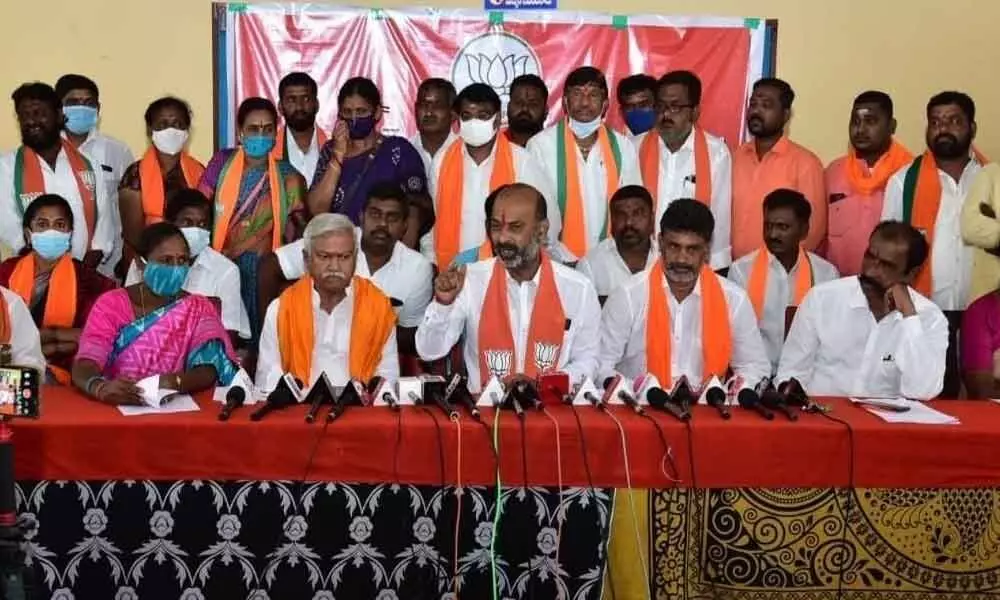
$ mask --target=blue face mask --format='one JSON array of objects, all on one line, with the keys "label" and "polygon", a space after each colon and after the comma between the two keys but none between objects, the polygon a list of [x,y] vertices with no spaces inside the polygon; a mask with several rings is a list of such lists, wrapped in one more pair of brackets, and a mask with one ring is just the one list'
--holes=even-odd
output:
[{"label": "blue face mask", "polygon": [[54,260],[61,257],[69,251],[71,243],[71,233],[58,231],[53,229],[44,231],[31,233],[31,248],[42,258],[46,260]]},{"label": "blue face mask", "polygon": [[626,111],[624,115],[626,123],[633,135],[638,135],[650,130],[656,124],[657,114],[653,108],[635,108]]},{"label": "blue face mask", "polygon": [[275,138],[271,136],[257,134],[243,137],[242,146],[248,157],[255,158],[263,158],[272,150],[275,144]]},{"label": "blue face mask", "polygon": [[188,244],[191,256],[198,256],[209,246],[211,237],[211,232],[204,228],[200,227],[185,227],[180,229]]},{"label": "blue face mask", "polygon": [[143,272],[143,280],[148,288],[156,295],[162,297],[172,297],[179,294],[187,277],[190,267],[186,265],[173,266],[147,260]]},{"label": "blue face mask", "polygon": [[66,118],[65,126],[68,131],[76,135],[83,135],[87,134],[95,128],[98,120],[98,110],[93,107],[82,105],[72,105],[63,108],[63,112]]},{"label": "blue face mask", "polygon": [[347,121],[348,125],[349,137],[356,140],[363,139],[367,137],[371,134],[375,127],[376,122],[374,116],[367,116],[352,119]]}]

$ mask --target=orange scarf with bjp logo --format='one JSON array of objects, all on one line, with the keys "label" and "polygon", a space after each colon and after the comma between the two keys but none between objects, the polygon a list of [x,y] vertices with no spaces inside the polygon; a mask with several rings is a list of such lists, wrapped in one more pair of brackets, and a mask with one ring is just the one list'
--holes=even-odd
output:
[{"label": "orange scarf with bjp logo", "polygon": [[[96,183],[96,175],[89,160],[69,142],[63,138],[61,144],[74,175],[83,209],[88,238],[88,247],[92,241],[98,217],[98,209],[95,197]],[[38,196],[46,193],[40,158],[30,147],[22,146],[16,151],[14,173],[15,203],[22,214],[25,207]],[[84,174],[89,175],[90,181],[84,181]]]},{"label": "orange scarf with bjp logo", "polygon": [[[757,317],[759,323],[763,318],[769,272],[769,265],[770,253],[766,247],[761,247],[758,252],[753,262],[747,285],[747,292]],[[798,269],[794,283],[793,306],[799,306],[808,292],[814,284],[814,278],[811,263],[805,250],[800,247],[799,255],[797,262]]]},{"label": "orange scarf with bjp logo", "polygon": [[[652,196],[654,204],[653,209],[654,216],[658,214],[657,209],[659,194],[658,190],[660,163],[660,138],[657,130],[651,130],[645,135],[639,151],[640,167],[643,183]],[[712,189],[712,178],[707,140],[704,130],[700,127],[694,126],[691,133],[694,137],[695,183],[695,199],[707,206],[711,207]]]},{"label": "orange scarf with bjp logo", "polygon": [[[166,206],[163,176],[155,148],[150,146],[139,163],[139,173],[142,205],[145,218],[145,224],[148,225],[163,221]],[[195,188],[198,184],[205,169],[203,165],[186,152],[182,151],[179,160],[183,175],[188,188]]]}]

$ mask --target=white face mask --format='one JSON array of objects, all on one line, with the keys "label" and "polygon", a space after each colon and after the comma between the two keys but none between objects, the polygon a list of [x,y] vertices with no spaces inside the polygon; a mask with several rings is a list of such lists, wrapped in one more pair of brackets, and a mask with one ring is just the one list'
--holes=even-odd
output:
[{"label": "white face mask", "polygon": [[460,126],[459,135],[468,146],[473,148],[480,147],[490,142],[496,134],[493,118],[483,120],[475,118],[461,121]]},{"label": "white face mask", "polygon": [[209,246],[211,234],[208,230],[200,227],[185,227],[180,229],[187,241],[191,256],[197,256]]},{"label": "white face mask", "polygon": [[602,125],[602,118],[598,117],[590,122],[584,122],[578,121],[570,117],[569,120],[569,125],[574,134],[578,138],[585,138],[593,134]]},{"label": "white face mask", "polygon": [[175,128],[167,128],[157,131],[153,131],[151,135],[152,142],[156,149],[165,154],[170,155],[175,155],[181,152],[188,139],[189,135],[188,131]]}]

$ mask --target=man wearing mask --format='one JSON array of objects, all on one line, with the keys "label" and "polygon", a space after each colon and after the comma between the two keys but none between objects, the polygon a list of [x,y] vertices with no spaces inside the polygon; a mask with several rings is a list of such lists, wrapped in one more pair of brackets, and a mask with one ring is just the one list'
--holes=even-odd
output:
[{"label": "man wearing mask", "polygon": [[948,324],[940,309],[910,286],[928,253],[928,243],[914,227],[897,221],[881,222],[872,233],[859,275],[841,278],[815,287],[806,297],[796,314],[784,346],[776,379],[780,384],[795,378],[811,396],[853,396],[857,397],[931,399],[941,391],[948,340]]},{"label": "man wearing mask", "polygon": [[715,220],[710,265],[715,270],[725,269],[731,262],[730,232],[731,214],[732,172],[731,156],[725,141],[704,131],[698,124],[702,87],[700,79],[691,71],[672,71],[663,76],[656,84],[657,128],[636,138],[643,182],[654,198],[654,223],[658,224],[669,203],[678,198],[694,198],[709,206]]},{"label": "man wearing mask", "polygon": [[62,138],[60,132],[65,120],[62,110],[61,100],[53,88],[43,83],[29,83],[17,88],[12,97],[21,132],[22,146],[0,157],[0,239],[16,253],[25,245],[21,224],[24,211],[32,201],[43,194],[58,194],[71,205],[75,224],[71,244],[71,255],[108,277],[113,274],[114,264],[110,259],[121,234],[117,218],[117,208],[106,185],[106,179],[98,174],[99,166],[70,142]]},{"label": "man wearing mask", "polygon": [[822,163],[811,151],[791,141],[784,132],[792,114],[792,105],[795,95],[790,85],[781,79],[765,77],[754,84],[747,112],[747,128],[754,139],[740,146],[733,154],[732,239],[732,256],[735,261],[762,246],[762,203],[767,194],[776,189],[783,188],[799,191],[806,197],[812,208],[810,232],[805,242],[806,250],[816,250],[826,237],[827,223],[827,201]]},{"label": "man wearing mask", "polygon": [[[251,334],[249,318],[240,294],[240,274],[237,265],[209,245],[213,223],[213,206],[201,192],[195,189],[178,190],[168,203],[164,216],[166,221],[174,224],[180,229],[188,243],[193,262],[183,285],[184,291],[220,300],[222,323],[230,334],[235,346],[239,338],[249,339]],[[126,277],[126,287],[142,281],[142,273],[134,260]]]},{"label": "man wearing mask", "polygon": [[755,312],[773,370],[777,369],[786,332],[796,309],[813,286],[840,278],[836,268],[827,261],[803,248],[802,244],[808,233],[812,207],[801,193],[793,190],[780,189],[769,193],[764,202],[764,232],[765,246],[733,263],[728,273],[728,278],[746,290]]},{"label": "man wearing mask", "polygon": [[610,295],[602,311],[600,338],[600,378],[618,374],[633,378],[650,372],[668,390],[678,378],[685,375],[695,389],[714,376],[724,379],[729,368],[751,386],[770,374],[770,367],[750,301],[740,287],[714,273],[709,266],[710,247],[714,221],[711,211],[702,203],[692,199],[676,199],[661,217],[659,240],[659,260],[643,274],[635,276]]},{"label": "man wearing mask", "polygon": [[825,178],[829,201],[828,230],[826,242],[826,255],[844,276],[858,274],[870,233],[881,220],[884,192],[890,177],[913,159],[912,154],[895,139],[896,121],[893,116],[893,101],[882,91],[866,91],[856,97],[852,106],[849,122],[849,145],[848,153],[832,162],[826,169]]},{"label": "man wearing mask", "polygon": [[453,107],[456,95],[456,90],[450,81],[440,78],[428,78],[419,85],[414,106],[414,112],[418,134],[409,140],[421,157],[428,177],[432,171],[433,160],[458,138],[452,130],[454,118]]},{"label": "man wearing mask", "polygon": [[949,343],[943,395],[956,398],[960,390],[957,343],[961,314],[970,301],[973,248],[965,244],[961,236],[961,215],[963,204],[975,178],[986,161],[972,146],[976,133],[975,104],[969,96],[961,92],[947,91],[933,96],[927,104],[926,151],[892,177],[887,186],[882,214],[882,220],[900,220],[914,226],[925,236],[930,247],[930,256],[916,274],[912,285],[921,295],[931,299],[944,312],[949,324]]},{"label": "man wearing mask", "polygon": [[[435,226],[421,241],[421,252],[443,271],[456,260],[461,264],[474,262],[493,256],[483,226],[485,216],[482,199],[501,186],[517,182],[527,183],[540,190],[548,204],[548,210],[556,211],[554,194],[547,191],[547,180],[528,152],[498,134],[501,118],[501,100],[492,87],[476,82],[458,93],[454,106],[454,114],[459,123],[460,143],[454,144],[435,158],[429,180],[435,203]],[[558,226],[548,231],[549,241],[554,244],[557,240]]]},{"label": "man wearing mask", "polygon": [[308,183],[312,181],[319,156],[319,149],[326,143],[328,136],[316,125],[316,118],[319,108],[317,83],[307,74],[302,72],[292,72],[282,78],[279,84],[279,106],[285,125],[279,128],[272,154],[276,160],[287,159]]},{"label": "man wearing mask", "polygon": [[617,87],[617,98],[622,118],[632,139],[650,130],[656,125],[657,115],[655,108],[657,82],[655,78],[646,74],[635,74],[620,80]]},{"label": "man wearing mask", "polygon": [[567,261],[573,262],[581,258],[608,235],[608,201],[615,191],[624,185],[641,184],[635,147],[626,136],[613,130],[603,122],[608,110],[608,86],[604,74],[596,68],[588,66],[575,69],[566,79],[563,92],[563,107],[567,117],[533,137],[527,147],[543,167],[548,181],[548,188],[556,191],[558,214],[550,214],[552,226],[562,223],[561,239]]},{"label": "man wearing mask", "polygon": [[593,282],[602,306],[610,293],[625,284],[633,275],[642,271],[655,262],[657,253],[653,240],[654,229],[653,220],[653,199],[645,187],[630,185],[619,189],[612,197],[609,204],[611,217],[612,237],[604,240],[579,261],[576,268]]},{"label": "man wearing mask", "polygon": [[508,128],[505,133],[511,142],[521,147],[526,147],[531,138],[543,129],[548,113],[547,105],[549,96],[547,86],[539,76],[531,74],[517,76],[510,84],[510,99],[507,106],[507,114]]},{"label": "man wearing mask", "polygon": [[493,375],[502,381],[518,378],[533,378],[546,371],[554,370],[567,372],[573,384],[594,375],[597,365],[597,339],[600,309],[593,285],[581,274],[550,259],[543,247],[548,237],[547,203],[537,189],[519,183],[498,188],[486,199],[487,229],[496,257],[465,266],[453,266],[439,275],[434,283],[434,297],[416,334],[416,349],[423,360],[437,360],[446,355],[459,340],[463,340],[463,357],[468,370],[468,390],[477,394]]}]

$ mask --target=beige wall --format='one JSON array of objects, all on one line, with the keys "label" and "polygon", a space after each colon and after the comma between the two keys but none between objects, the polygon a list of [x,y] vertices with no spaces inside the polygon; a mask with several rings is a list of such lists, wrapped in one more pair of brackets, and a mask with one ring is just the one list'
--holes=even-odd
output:
[{"label": "beige wall", "polygon": [[[923,147],[923,106],[930,95],[947,87],[969,92],[979,105],[979,144],[988,155],[1000,157],[1000,85],[995,72],[1000,63],[1000,44],[994,36],[1000,17],[1000,3],[983,0],[841,0],[837,3],[809,0],[675,0],[664,4],[653,0],[620,0],[616,5],[625,13],[705,14],[778,18],[778,75],[788,80],[798,93],[791,135],[828,160],[841,153],[846,143],[846,122],[850,101],[857,92],[874,87],[890,92],[896,102],[900,138],[914,150]],[[62,72],[81,72],[94,78],[101,87],[103,106],[102,129],[127,141],[138,153],[145,145],[142,114],[149,100],[169,92],[191,101],[195,114],[194,152],[207,159],[212,142],[211,0],[0,0],[0,56],[4,57],[0,83],[8,117],[0,121],[0,148],[7,149],[19,142],[8,93],[24,80],[54,81]],[[595,0],[559,0],[564,9],[600,11],[609,4]],[[434,7],[482,7],[469,0],[432,0]],[[388,6],[405,4],[397,0],[373,4]]]}]

